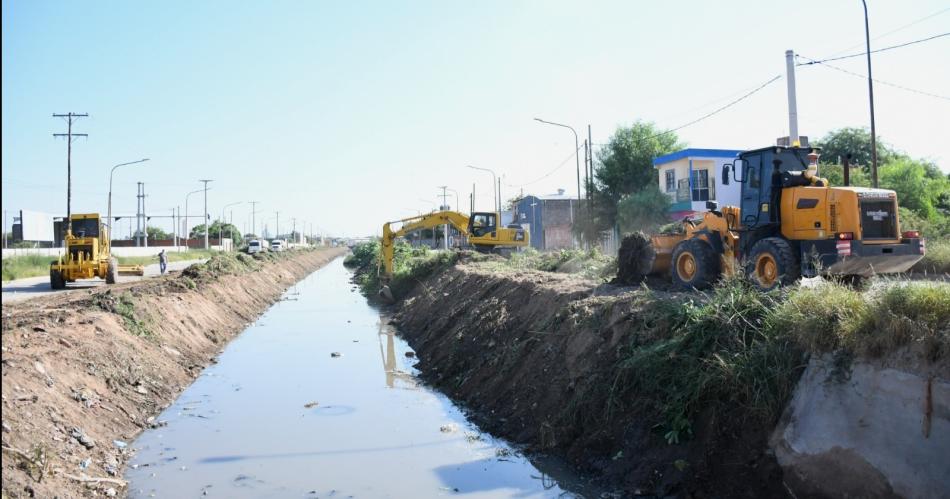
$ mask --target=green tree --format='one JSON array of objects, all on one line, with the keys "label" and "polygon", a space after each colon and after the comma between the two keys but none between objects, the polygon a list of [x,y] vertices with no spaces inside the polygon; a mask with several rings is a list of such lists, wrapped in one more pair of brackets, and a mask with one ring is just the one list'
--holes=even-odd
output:
[{"label": "green tree", "polygon": [[880,181],[881,187],[894,190],[897,194],[900,206],[910,209],[926,220],[933,222],[940,216],[947,215],[943,212],[950,204],[950,181],[939,172],[936,167],[922,162],[904,158],[892,162],[880,168]]},{"label": "green tree", "polygon": [[651,184],[638,191],[623,197],[617,205],[618,222],[622,232],[627,233],[641,230],[648,233],[653,232],[662,225],[669,222],[668,211],[671,204],[671,198],[666,194],[660,191],[656,184]]},{"label": "green tree", "polygon": [[161,240],[172,239],[172,235],[166,232],[160,228],[152,226],[147,226],[146,230],[147,236],[149,240]]},{"label": "green tree", "polygon": [[651,122],[638,121],[628,127],[618,127],[606,146],[598,152],[594,174],[595,184],[593,201],[596,225],[598,230],[610,229],[617,221],[617,204],[626,196],[645,188],[655,188],[658,184],[657,172],[653,165],[653,159],[686,147],[674,132],[664,133]]},{"label": "green tree", "polygon": [[[858,165],[865,173],[869,173],[872,162],[870,140],[870,133],[867,128],[845,127],[830,132],[816,142],[816,146],[821,147],[821,160],[826,163],[841,164],[848,154],[851,154],[850,165]],[[889,147],[878,138],[876,144],[879,167],[905,155]]]},{"label": "green tree", "polygon": [[[211,224],[209,231],[209,237],[213,238],[228,237],[233,237],[235,246],[241,244],[242,238],[240,231],[236,227],[231,224],[225,223],[219,220],[217,220]],[[206,228],[206,224],[201,224],[192,228],[189,238],[203,238],[205,234]]]}]

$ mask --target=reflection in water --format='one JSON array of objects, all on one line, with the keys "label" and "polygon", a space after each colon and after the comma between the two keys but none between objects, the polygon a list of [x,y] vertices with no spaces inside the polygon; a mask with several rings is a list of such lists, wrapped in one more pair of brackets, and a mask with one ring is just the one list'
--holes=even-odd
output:
[{"label": "reflection in water", "polygon": [[[402,388],[411,389],[417,389],[415,378],[409,373],[399,370],[396,362],[395,330],[387,322],[382,316],[378,322],[378,336],[381,354],[386,381],[386,386],[390,388],[394,388],[396,378],[403,382]],[[384,340],[386,344],[385,351],[383,353],[383,344]]]}]

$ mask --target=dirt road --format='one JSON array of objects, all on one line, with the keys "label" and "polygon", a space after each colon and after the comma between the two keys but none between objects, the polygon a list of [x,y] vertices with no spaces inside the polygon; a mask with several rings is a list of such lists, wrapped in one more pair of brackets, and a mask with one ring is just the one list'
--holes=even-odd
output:
[{"label": "dirt road", "polygon": [[[4,282],[2,286],[2,303],[13,303],[45,295],[67,293],[78,290],[88,290],[97,288],[106,284],[102,279],[83,280],[67,284],[66,291],[55,291],[50,288],[48,275],[21,279]],[[145,266],[145,273],[144,277],[134,276],[119,276],[119,283],[133,282],[160,275],[158,263]],[[195,263],[203,262],[203,259],[169,262],[167,272],[180,271]]]}]

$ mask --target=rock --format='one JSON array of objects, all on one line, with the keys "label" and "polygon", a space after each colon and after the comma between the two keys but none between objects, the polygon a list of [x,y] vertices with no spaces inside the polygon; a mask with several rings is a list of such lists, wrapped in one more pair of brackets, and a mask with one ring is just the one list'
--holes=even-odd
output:
[{"label": "rock", "polygon": [[115,488],[110,487],[105,490],[105,495],[109,497],[113,497],[117,496],[117,492]]},{"label": "rock", "polygon": [[85,459],[79,463],[79,467],[82,471],[83,470],[87,469],[91,464],[92,463],[92,459],[91,458],[87,458]]},{"label": "rock", "polygon": [[127,443],[123,441],[119,440],[114,440],[113,443],[117,449],[124,449],[127,447]]},{"label": "rock", "polygon": [[146,389],[141,385],[138,385],[135,387],[135,391],[140,394],[142,394],[144,395],[148,393]]},{"label": "rock", "polygon": [[10,425],[5,421],[3,421],[2,424],[2,431],[8,433],[12,432],[12,429]]},{"label": "rock", "polygon": [[329,355],[334,358],[342,357],[343,354],[339,352],[333,352]]},{"label": "rock", "polygon": [[40,326],[35,326],[31,329],[35,332],[46,332],[46,329]]},{"label": "rock", "polygon": [[413,358],[416,356],[414,352],[412,351],[409,351],[405,352],[405,357],[409,358]]},{"label": "rock", "polygon": [[96,443],[93,438],[89,437],[80,427],[75,427],[71,430],[70,435],[78,441],[82,445],[88,449],[95,447]]}]

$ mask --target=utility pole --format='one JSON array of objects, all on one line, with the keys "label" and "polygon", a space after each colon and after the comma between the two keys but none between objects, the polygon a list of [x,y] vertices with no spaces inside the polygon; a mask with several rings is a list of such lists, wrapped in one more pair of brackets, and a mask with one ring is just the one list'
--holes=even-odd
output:
[{"label": "utility pole", "polygon": [[171,209],[172,215],[173,241],[173,245],[177,248],[178,244],[178,235],[176,215],[176,210],[174,207]]},{"label": "utility pole", "polygon": [[292,216],[292,231],[291,235],[295,244],[297,243],[296,228],[296,218]]},{"label": "utility pole", "polygon": [[143,236],[145,232],[144,197],[144,182],[137,182],[137,205],[136,220],[135,243],[136,247],[142,246]]},{"label": "utility pole", "polygon": [[280,236],[279,231],[279,210],[274,213],[276,214],[275,233],[275,239],[279,239]]},{"label": "utility pole", "polygon": [[593,147],[591,127],[589,123],[588,128],[588,142],[590,146],[588,156],[589,162],[590,176],[589,197],[588,202],[591,208],[591,224],[592,222],[592,217],[594,185],[593,157]]},{"label": "utility pole", "polygon": [[250,201],[250,204],[252,204],[252,210],[251,214],[252,218],[251,225],[251,233],[255,235],[255,237],[260,238],[261,235],[257,233],[256,228],[256,222],[255,218],[256,212],[256,204],[260,202],[256,201]]},{"label": "utility pole", "polygon": [[[448,246],[449,226],[447,222],[443,226],[443,249],[448,250]],[[438,186],[443,190],[442,194],[443,202],[441,208],[443,210],[447,210],[447,195],[446,191],[448,186]]]},{"label": "utility pole", "polygon": [[87,112],[82,114],[70,112],[66,114],[53,114],[52,117],[66,118],[67,124],[67,134],[53,134],[54,137],[67,137],[67,202],[66,225],[67,233],[71,234],[71,146],[73,137],[88,137],[88,134],[74,134],[71,130],[73,122],[77,119],[83,117],[88,117]]},{"label": "utility pole", "polygon": [[868,13],[866,1],[862,0],[865,21],[866,43],[866,48],[868,72],[869,104],[870,104],[871,136],[872,174],[872,187],[879,188],[878,179],[876,140],[873,88],[873,82],[871,68],[871,55],[869,31]]},{"label": "utility pole", "polygon": [[786,50],[787,85],[789,124],[789,145],[793,147],[800,143],[800,137],[798,128],[797,105],[796,92],[794,50]]},{"label": "utility pole", "polygon": [[204,214],[205,228],[204,249],[206,250],[210,249],[209,240],[210,226],[207,208],[207,183],[214,180],[206,179],[200,179],[199,181],[204,183]]}]

